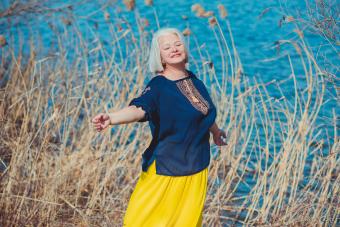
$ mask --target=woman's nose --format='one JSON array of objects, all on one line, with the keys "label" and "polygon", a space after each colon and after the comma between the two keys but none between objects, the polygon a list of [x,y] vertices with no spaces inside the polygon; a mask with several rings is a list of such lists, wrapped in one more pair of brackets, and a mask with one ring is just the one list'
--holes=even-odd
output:
[{"label": "woman's nose", "polygon": [[176,52],[177,51],[177,47],[176,46],[172,46],[172,50],[171,48],[172,52]]}]

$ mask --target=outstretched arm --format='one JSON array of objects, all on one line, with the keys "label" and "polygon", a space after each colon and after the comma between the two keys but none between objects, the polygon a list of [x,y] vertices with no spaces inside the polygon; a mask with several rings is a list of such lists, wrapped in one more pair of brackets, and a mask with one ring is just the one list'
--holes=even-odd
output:
[{"label": "outstretched arm", "polygon": [[223,130],[219,129],[219,128],[215,122],[214,122],[212,126],[209,129],[209,131],[213,134],[213,138],[214,142],[217,146],[220,146],[227,145],[227,143],[223,141],[222,137],[226,138],[226,134]]},{"label": "outstretched arm", "polygon": [[214,121],[213,125],[209,128],[209,131],[213,134],[217,133],[219,129],[216,123]]},{"label": "outstretched arm", "polygon": [[110,125],[115,125],[127,123],[136,122],[144,117],[145,112],[141,107],[137,107],[134,105],[130,105],[132,106],[125,107],[117,111],[110,113],[109,112],[110,121]]},{"label": "outstretched arm", "polygon": [[93,126],[95,127],[98,132],[103,130],[107,128],[110,125],[115,125],[134,122],[138,121],[144,117],[145,113],[145,112],[141,107],[137,107],[134,105],[130,105],[132,106],[125,107],[117,111],[110,113],[101,113],[95,116],[92,120]]}]

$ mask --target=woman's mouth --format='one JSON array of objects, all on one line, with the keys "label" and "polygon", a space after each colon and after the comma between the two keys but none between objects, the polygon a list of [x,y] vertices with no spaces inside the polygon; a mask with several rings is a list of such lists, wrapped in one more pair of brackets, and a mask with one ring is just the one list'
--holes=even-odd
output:
[{"label": "woman's mouth", "polygon": [[172,58],[180,56],[182,54],[178,53],[180,54],[176,54],[172,56]]}]

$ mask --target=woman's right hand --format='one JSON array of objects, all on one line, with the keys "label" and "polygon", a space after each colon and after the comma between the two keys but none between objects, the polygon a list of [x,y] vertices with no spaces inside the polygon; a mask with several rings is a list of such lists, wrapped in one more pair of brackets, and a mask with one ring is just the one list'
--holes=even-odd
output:
[{"label": "woman's right hand", "polygon": [[108,114],[104,113],[101,113],[97,115],[92,119],[92,123],[94,124],[94,128],[99,132],[107,128],[110,124],[110,116]]}]

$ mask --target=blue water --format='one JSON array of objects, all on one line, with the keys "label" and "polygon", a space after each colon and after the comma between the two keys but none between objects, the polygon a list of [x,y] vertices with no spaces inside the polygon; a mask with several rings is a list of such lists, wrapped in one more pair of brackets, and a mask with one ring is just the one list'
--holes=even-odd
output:
[{"label": "blue water", "polygon": [[[293,23],[278,25],[285,11],[287,15],[295,15],[298,10],[305,18],[306,7],[303,1],[296,2],[274,1],[243,1],[221,1],[228,11],[228,19],[230,23],[235,45],[239,54],[247,78],[254,78],[265,83],[272,80],[279,80],[288,78],[291,73],[287,57],[288,52],[294,63],[294,68],[298,81],[298,85],[301,89],[305,87],[304,73],[299,60],[299,56],[291,45],[287,44],[282,45],[279,53],[275,45],[275,41],[289,39],[298,40]],[[45,50],[52,54],[62,54],[58,48],[58,44],[56,38],[57,34],[67,34],[75,39],[60,40],[65,47],[71,47],[66,49],[68,53],[67,58],[71,59],[76,56],[72,47],[77,41],[77,34],[59,21],[63,18],[68,18],[67,13],[61,14],[54,13],[46,17],[29,14],[19,17],[11,17],[0,20],[0,31],[16,48],[21,41],[24,45],[23,51],[29,52],[29,40],[39,41],[43,43]],[[205,44],[205,48],[210,54],[210,59],[206,55],[206,60],[212,60],[215,66],[217,76],[221,76],[221,60],[216,41],[209,26],[206,18],[197,18],[191,10],[191,4],[200,3],[205,9],[214,11],[218,15],[216,3],[203,1],[173,1],[165,2],[158,2],[154,6],[158,16],[160,27],[166,26],[175,27],[182,30],[189,26],[200,45]],[[105,21],[99,2],[89,2],[81,7],[77,5],[78,1],[54,1],[47,7],[54,8],[65,6],[71,2],[75,5],[72,10],[65,10],[65,12],[72,11],[75,15],[76,23],[80,28],[79,32],[86,39],[84,40],[89,50],[98,45],[95,35],[99,37],[102,44],[109,53],[111,49],[110,45],[116,37],[111,37],[110,26]],[[337,66],[338,58],[336,52],[339,48],[335,45],[336,50],[330,47],[325,39],[310,32],[305,32],[305,40],[317,55],[321,65],[334,75],[338,75],[337,67],[333,67],[323,63],[323,54],[333,65]],[[134,13],[126,11],[123,4],[113,4],[105,9],[112,15],[111,23],[121,23],[121,20],[113,19],[117,8],[121,10],[120,17],[126,19],[133,25],[135,24]],[[144,5],[144,1],[136,1],[140,17],[148,19],[151,30],[157,30],[157,26],[152,8]],[[334,89],[329,83],[328,87],[331,100],[322,112],[326,117],[331,118],[330,110],[336,106]],[[190,51],[192,58],[197,59],[198,55],[194,41],[190,40]],[[287,83],[282,85],[286,97],[294,95],[291,91],[291,84]],[[221,19],[220,23],[225,36],[229,42],[226,22]],[[2,8],[8,7],[8,2],[4,1]],[[137,37],[137,26],[132,27]],[[272,95],[279,98],[281,96],[274,92]],[[187,20],[182,19],[183,15],[188,16]],[[266,8],[266,13],[259,17]],[[270,61],[265,61],[265,59],[277,59]],[[6,52],[6,47],[1,50]],[[120,45],[125,45],[121,41]],[[46,54],[41,51],[41,55]],[[121,57],[117,53],[117,58]]]},{"label": "blue water", "polygon": [[[181,1],[177,0],[167,1],[155,1],[154,7],[145,6],[142,0],[136,1],[138,11],[129,13],[121,3],[116,4],[109,1],[89,1],[84,5],[78,6],[79,1],[52,1],[47,6],[51,8],[57,8],[72,3],[74,7],[61,13],[40,16],[35,14],[28,14],[6,18],[0,18],[0,33],[5,36],[10,44],[0,50],[0,56],[12,48],[18,54],[20,43],[23,43],[23,51],[29,54],[29,43],[31,39],[37,45],[41,44],[44,48],[38,52],[38,57],[42,58],[48,54],[52,55],[59,55],[67,52],[67,68],[72,68],[76,59],[88,62],[89,67],[95,67],[97,54],[88,54],[88,59],[79,59],[77,52],[85,53],[99,45],[98,38],[107,52],[107,56],[114,54],[116,63],[122,67],[121,59],[125,53],[125,44],[121,42],[121,52],[112,53],[113,39],[111,29],[117,30],[117,24],[121,24],[124,30],[127,26],[121,23],[124,18],[131,24],[134,34],[139,37],[135,19],[136,15],[148,19],[150,30],[157,30],[153,8],[157,13],[160,27],[175,27],[182,31],[188,26],[193,33],[188,46],[192,57],[191,62],[199,57],[194,37],[200,45],[204,45],[206,50],[211,56],[204,54],[205,60],[213,62],[220,81],[222,73],[220,54],[212,30],[208,25],[207,18],[197,18],[191,10],[191,5],[198,2],[207,10],[213,10],[218,17],[217,3],[213,1]],[[244,79],[248,79],[251,85],[254,81],[266,83],[271,81],[287,79],[292,74],[289,64],[287,54],[293,62],[299,92],[306,87],[306,80],[299,56],[290,44],[283,44],[279,51],[275,43],[279,40],[299,40],[298,35],[292,30],[296,29],[293,23],[284,23],[279,27],[280,21],[284,15],[297,16],[299,11],[301,17],[307,18],[305,1],[249,1],[245,0],[233,1],[218,1],[224,5],[228,13],[228,22],[230,23],[234,41],[244,69]],[[336,92],[332,83],[326,81],[325,103],[321,109],[315,124],[322,132],[318,140],[329,138],[325,143],[323,153],[327,154],[333,143],[334,128],[332,124],[334,111],[336,115],[336,129],[339,136],[339,109]],[[315,55],[321,67],[338,77],[339,56],[337,56],[338,46],[331,47],[325,38],[308,31],[304,31],[305,41]],[[293,82],[291,79],[281,85],[282,95],[274,84],[267,87],[270,96],[279,100],[284,95],[293,105],[295,96],[293,89]],[[67,11],[74,13],[76,20],[71,22],[79,27],[79,31],[75,31],[61,22],[62,17],[67,18]],[[106,2],[111,4],[105,9],[111,16],[112,27],[104,20],[103,11],[99,9]],[[229,44],[231,44],[226,20],[219,20],[223,33]],[[237,191],[236,195],[243,195],[249,193],[249,188],[243,184]],[[62,51],[58,46],[57,35],[67,34],[68,39],[63,38],[59,40],[66,48]],[[85,79],[78,75],[79,80],[73,83],[84,86]],[[282,114],[270,117],[278,118],[282,121],[287,121],[286,117]],[[84,47],[77,37],[78,32],[84,37]],[[8,1],[4,0],[0,5],[3,9],[8,7]],[[121,10],[119,20],[114,16],[118,8]],[[200,69],[193,64],[191,69],[199,74]],[[280,147],[270,147],[270,150],[278,152]],[[247,184],[254,185],[251,178],[247,178]],[[311,154],[307,160],[308,164],[315,154]],[[309,164],[305,171],[307,177],[309,174]],[[81,49],[74,50],[74,46],[81,46]],[[217,149],[213,146],[213,154],[217,153]],[[183,20],[182,16],[187,16],[187,20]],[[266,13],[259,17],[265,9]],[[261,136],[260,144],[264,143]],[[256,122],[261,128],[261,122]],[[104,61],[106,57],[99,57]],[[85,69],[80,67],[79,72]],[[257,103],[262,100],[256,99]],[[325,58],[330,62],[325,62]],[[339,87],[339,82],[335,81]]]}]

